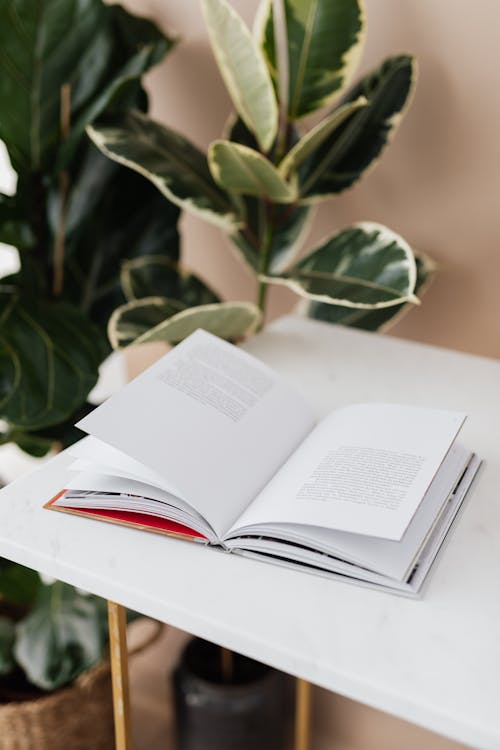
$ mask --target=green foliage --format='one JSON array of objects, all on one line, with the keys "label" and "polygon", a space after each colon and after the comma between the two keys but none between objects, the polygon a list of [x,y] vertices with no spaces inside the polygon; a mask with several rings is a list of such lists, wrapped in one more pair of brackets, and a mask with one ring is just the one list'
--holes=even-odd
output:
[{"label": "green foliage", "polygon": [[364,97],[367,105],[361,107],[332,134],[299,170],[299,192],[302,200],[316,202],[337,194],[350,187],[362,177],[368,169],[374,166],[378,157],[390,140],[401,121],[411,94],[415,79],[415,62],[411,56],[401,55],[386,60],[383,64],[366,76],[346,94],[336,111]]},{"label": "green foliage", "polygon": [[119,307],[111,317],[108,331],[110,340],[115,349],[133,344],[157,342],[165,342],[171,345],[176,345],[200,327],[224,339],[235,342],[256,330],[260,322],[261,314],[258,307],[252,303],[232,302],[224,302],[180,309],[177,303],[161,297],[147,297]]},{"label": "green foliage", "polygon": [[19,175],[52,172],[54,162],[60,158],[60,89],[65,84],[71,85],[71,121],[75,123],[69,143],[65,147],[64,156],[67,163],[71,151],[76,148],[86,125],[118,98],[120,88],[127,84],[127,98],[131,105],[136,99],[140,89],[140,76],[163,57],[172,43],[152,23],[130,16],[120,6],[107,7],[98,0],[68,0],[64,2],[27,2],[23,0],[5,0],[0,7],[0,63],[3,71],[0,80],[0,137],[7,145],[13,167]]},{"label": "green foliage", "polygon": [[60,582],[44,585],[35,571],[5,560],[0,559],[0,679],[7,682],[10,675],[21,669],[32,684],[44,690],[54,690],[70,682],[82,672],[94,665],[103,657],[108,635],[105,602],[97,597],[79,593],[75,588]]},{"label": "green foliage", "polygon": [[0,410],[13,428],[38,429],[62,422],[79,408],[96,382],[98,366],[107,352],[98,329],[80,309],[66,303],[38,300],[23,290],[16,294],[0,294],[0,317],[3,329],[0,341]]},{"label": "green foliage", "polygon": [[[326,322],[340,324],[371,331],[382,330],[396,318],[400,317],[410,310],[411,305],[407,303],[389,307],[383,307],[376,309],[350,308],[338,305],[326,304],[313,300],[306,300],[304,312],[309,317]],[[417,278],[414,293],[422,293],[431,279],[434,268],[433,263],[425,256],[417,256],[416,261]]]},{"label": "green foliage", "polygon": [[119,115],[107,116],[101,124],[98,130],[93,127],[88,127],[88,133],[95,143],[105,155],[145,176],[168,198],[179,206],[225,229],[231,229],[237,223],[230,198],[215,183],[210,173],[204,154],[181,134],[150,120],[140,112],[132,112],[123,117]]},{"label": "green foliage", "polygon": [[278,126],[278,109],[270,74],[255,41],[246,26],[227,0],[202,0],[202,5],[215,57],[235,108],[247,126],[254,134],[263,151],[268,151],[274,142]]},{"label": "green foliage", "polygon": [[16,625],[13,652],[15,660],[25,673],[31,683],[44,690],[54,690],[74,680],[79,674],[97,664],[102,657],[107,637],[107,622],[103,614],[104,602],[96,597],[83,595],[71,586],[60,582],[56,582],[50,585],[42,585],[31,612]]},{"label": "green foliage", "polygon": [[221,140],[213,143],[210,147],[208,155],[210,170],[216,182],[229,193],[260,197],[265,200],[281,203],[293,203],[296,198],[296,190],[282,178],[278,170],[271,162],[258,152],[243,145]]},{"label": "green foliage", "polygon": [[0,602],[7,602],[12,605],[28,606],[32,605],[37,595],[40,585],[40,578],[37,572],[14,563],[0,558]]},{"label": "green foliage", "polygon": [[0,677],[9,674],[14,669],[15,663],[13,657],[13,651],[15,640],[15,627],[13,622],[7,617],[0,616]]},{"label": "green foliage", "polygon": [[[132,107],[145,111],[148,100],[141,86],[141,75],[162,59],[173,43],[151,22],[133,17],[117,5],[109,6],[98,0],[45,0],[37,2],[5,0],[0,5],[0,140],[4,141],[18,180],[15,196],[0,195],[0,242],[12,245],[20,252],[20,272],[0,280],[0,444],[12,441],[33,455],[42,456],[56,443],[66,446],[78,437],[73,425],[92,408],[86,399],[97,379],[99,366],[110,350],[105,330],[112,311],[127,300],[119,281],[122,262],[160,253],[175,267],[179,256],[177,221],[179,212],[146,179],[104,158],[86,136],[85,127],[103,112],[124,114]],[[59,582],[45,586],[35,572],[0,558],[0,674],[2,682],[21,669],[35,686],[47,691],[61,687],[102,658],[107,636],[105,602]],[[197,288],[195,279],[186,287]]]},{"label": "green foliage", "polygon": [[[97,120],[88,131],[95,144],[111,159],[146,176],[161,191],[186,210],[218,225],[227,233],[258,282],[258,306],[264,312],[268,285],[285,285],[306,300],[301,307],[310,316],[371,329],[385,324],[407,304],[418,303],[417,259],[405,240],[381,225],[357,224],[333,235],[301,262],[295,260],[310,220],[310,205],[334,196],[357,182],[374,164],[391,139],[407,108],[415,78],[415,63],[411,55],[392,56],[348,90],[366,35],[362,0],[282,0],[283,28],[275,28],[275,2],[261,0],[253,37],[227,0],[201,0],[215,58],[236,111],[223,139],[210,144],[207,157],[181,136],[138,113]],[[186,310],[175,313],[170,304],[173,298],[150,283],[143,288],[144,305],[124,307],[114,316],[112,338],[116,345],[146,340],[144,314],[156,316],[165,311],[165,326],[159,321],[153,328],[155,338],[169,339],[172,318],[188,319]],[[300,133],[296,122],[332,102],[333,106],[311,130]],[[418,264],[419,270],[429,276],[429,265]],[[163,301],[152,305],[150,297],[161,297]]]},{"label": "green foliage", "polygon": [[412,251],[401,237],[379,224],[364,222],[339,232],[294,265],[284,274],[278,277],[264,277],[267,282],[283,284],[310,300],[366,310],[391,308],[398,304],[415,301],[416,265]]},{"label": "green foliage", "polygon": [[97,380],[99,366],[110,350],[105,331],[112,311],[127,300],[120,285],[120,267],[124,260],[159,253],[175,264],[180,256],[177,230],[178,208],[168,203],[147,180],[104,158],[86,136],[85,127],[102,112],[125,114],[132,107],[144,110],[148,102],[141,85],[141,75],[163,58],[173,43],[152,22],[133,17],[119,6],[108,6],[97,0],[44,1],[6,0],[0,6],[0,139],[4,141],[18,180],[15,196],[0,195],[0,241],[18,248],[21,266],[19,273],[0,279],[0,418],[3,424],[0,443],[13,441],[33,455],[43,455],[55,441],[64,445],[76,438],[71,426],[89,407],[87,397]]},{"label": "green foliage", "polygon": [[[329,103],[345,85],[358,61],[364,39],[364,14],[360,0],[284,0],[283,4],[286,25],[288,82],[288,116],[292,121],[316,111]],[[279,77],[279,61],[276,56],[275,33],[272,0],[264,0],[261,16],[263,23],[261,43],[264,55],[275,77]]]}]

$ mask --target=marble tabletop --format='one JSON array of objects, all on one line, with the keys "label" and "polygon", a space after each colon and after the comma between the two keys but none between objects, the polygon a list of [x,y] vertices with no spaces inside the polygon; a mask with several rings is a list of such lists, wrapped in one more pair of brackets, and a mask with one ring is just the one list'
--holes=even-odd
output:
[{"label": "marble tabletop", "polygon": [[228,555],[192,544],[134,530],[48,512],[41,505],[64,485],[69,458],[63,454],[0,492],[0,554],[277,667],[295,675],[478,748],[496,750],[500,747],[500,527],[498,426],[500,422],[500,362],[292,317],[279,319],[245,347],[282,373],[301,390],[320,416],[343,404],[372,400],[418,404],[466,411],[469,416],[460,440],[484,458],[484,465],[460,516],[438,560],[422,599],[416,601]]}]

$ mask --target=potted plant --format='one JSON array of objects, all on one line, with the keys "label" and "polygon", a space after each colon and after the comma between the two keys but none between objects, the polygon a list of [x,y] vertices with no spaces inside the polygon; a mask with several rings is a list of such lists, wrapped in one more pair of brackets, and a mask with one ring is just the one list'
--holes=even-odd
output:
[{"label": "potted plant", "polygon": [[[91,408],[87,397],[96,382],[100,365],[111,349],[105,331],[110,312],[125,299],[118,279],[122,260],[159,252],[175,266],[178,259],[177,207],[168,204],[146,180],[106,160],[85,136],[85,126],[105,108],[118,114],[133,106],[146,111],[147,101],[140,76],[164,57],[173,44],[153,23],[129,15],[119,6],[106,6],[99,0],[27,2],[10,0],[0,4],[0,140],[4,141],[18,181],[15,195],[0,195],[0,241],[18,248],[20,271],[0,280],[0,443],[13,442],[36,456],[75,440],[74,422]],[[0,559],[0,744],[4,750],[11,748],[109,748],[113,742],[109,666],[104,659],[108,628],[102,602],[62,583],[44,584],[35,572]]]},{"label": "potted plant", "polygon": [[[173,346],[199,327],[236,341],[262,324],[269,287],[284,284],[301,298],[300,310],[312,318],[372,330],[379,329],[417,300],[416,296],[430,276],[432,265],[425,257],[417,257],[403,238],[384,226],[365,221],[335,233],[297,261],[314,204],[329,199],[351,187],[369,171],[391,139],[409,104],[415,80],[415,60],[406,53],[389,58],[351,87],[351,80],[365,38],[365,13],[360,0],[261,0],[253,36],[227,0],[201,0],[215,58],[235,109],[222,139],[213,142],[205,155],[180,133],[151,120],[141,112],[107,113],[86,130],[105,156],[147,177],[171,202],[222,229],[256,278],[257,295],[254,303],[199,304],[174,296],[178,278],[164,258],[153,255],[126,263],[122,273],[122,289],[129,300],[111,315],[108,331],[113,348],[161,340]],[[195,640],[183,654],[175,680],[180,747],[184,750],[199,750],[210,747],[252,747],[283,746],[284,733],[268,732],[277,714],[259,722],[252,712],[256,705],[239,685],[240,658]],[[305,132],[299,125],[304,117],[329,106],[317,124]],[[265,695],[265,687],[255,679],[255,695]],[[283,716],[283,703],[268,701]]]},{"label": "potted plant", "polygon": [[0,561],[0,744],[4,750],[40,748],[46,750],[66,747],[107,749],[113,742],[113,726],[109,663],[104,659],[107,640],[106,604],[97,597],[80,594],[71,586],[58,582],[44,584],[36,572],[7,561]]},{"label": "potted plant", "polygon": [[[108,750],[113,745],[114,733],[111,687],[111,669],[107,654],[108,634],[106,602],[98,597],[85,594],[62,582],[44,583],[36,572],[0,559],[0,745],[3,750],[66,750],[69,746],[74,750]],[[138,653],[155,641],[161,631],[159,626],[141,640],[131,653]]]},{"label": "potted plant", "polygon": [[173,264],[178,260],[177,208],[164,202],[146,181],[103,158],[87,139],[84,127],[106,108],[115,113],[147,108],[147,98],[141,83],[141,75],[165,56],[173,43],[150,22],[129,15],[119,6],[108,7],[99,0],[63,3],[50,0],[41,5],[9,0],[0,7],[0,138],[4,143],[17,176],[17,189],[14,195],[0,195],[0,241],[18,248],[20,271],[0,280],[0,444],[10,441],[39,456],[57,442],[63,446],[72,439],[73,422],[90,408],[86,398],[97,381],[99,366],[110,351],[105,329],[111,312],[124,299],[119,282],[119,266],[124,259],[161,251]]},{"label": "potted plant", "polygon": [[[235,109],[223,138],[211,144],[206,155],[182,135],[139,112],[107,113],[86,129],[103,154],[148,178],[165,196],[180,207],[219,227],[230,239],[241,258],[255,276],[257,292],[254,306],[232,313],[230,307],[213,309],[209,304],[193,309],[188,301],[171,303],[171,274],[162,257],[144,257],[125,268],[122,280],[128,302],[115,310],[109,324],[109,336],[114,348],[151,341],[178,342],[200,325],[221,336],[237,338],[261,323],[270,285],[286,285],[302,299],[301,310],[310,317],[375,330],[386,324],[409,305],[419,303],[416,294],[430,276],[431,264],[425,257],[416,257],[406,241],[390,229],[367,221],[336,232],[303,258],[296,260],[315,204],[331,198],[355,184],[374,166],[385,146],[390,142],[407,108],[415,81],[415,60],[407,54],[392,56],[349,88],[365,37],[365,15],[361,0],[261,0],[253,36],[227,0],[201,0],[213,51]],[[299,126],[304,117],[333,104],[317,125],[304,132]]]}]

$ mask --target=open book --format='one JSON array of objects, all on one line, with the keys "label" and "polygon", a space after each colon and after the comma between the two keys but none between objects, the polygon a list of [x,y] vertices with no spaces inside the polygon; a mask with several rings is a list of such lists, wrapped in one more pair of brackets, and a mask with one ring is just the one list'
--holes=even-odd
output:
[{"label": "open book", "polygon": [[45,507],[168,534],[262,560],[409,594],[417,594],[455,517],[480,463],[471,452],[454,442],[466,416],[455,412],[393,404],[369,403],[344,406],[319,421],[301,395],[271,369],[246,352],[203,331],[199,330],[77,424],[88,435],[70,449],[74,459],[71,482]]}]

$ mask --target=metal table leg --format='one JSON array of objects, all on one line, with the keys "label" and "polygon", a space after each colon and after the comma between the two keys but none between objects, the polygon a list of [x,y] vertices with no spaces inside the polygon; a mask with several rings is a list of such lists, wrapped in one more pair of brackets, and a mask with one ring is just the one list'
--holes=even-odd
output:
[{"label": "metal table leg", "polygon": [[311,684],[305,680],[297,678],[296,681],[295,707],[295,742],[294,746],[295,750],[309,750],[310,746],[310,730],[311,708]]},{"label": "metal table leg", "polygon": [[115,750],[132,750],[129,690],[128,659],[126,625],[126,608],[108,600],[108,614],[110,645],[110,651],[112,675],[113,700],[115,735]]}]

